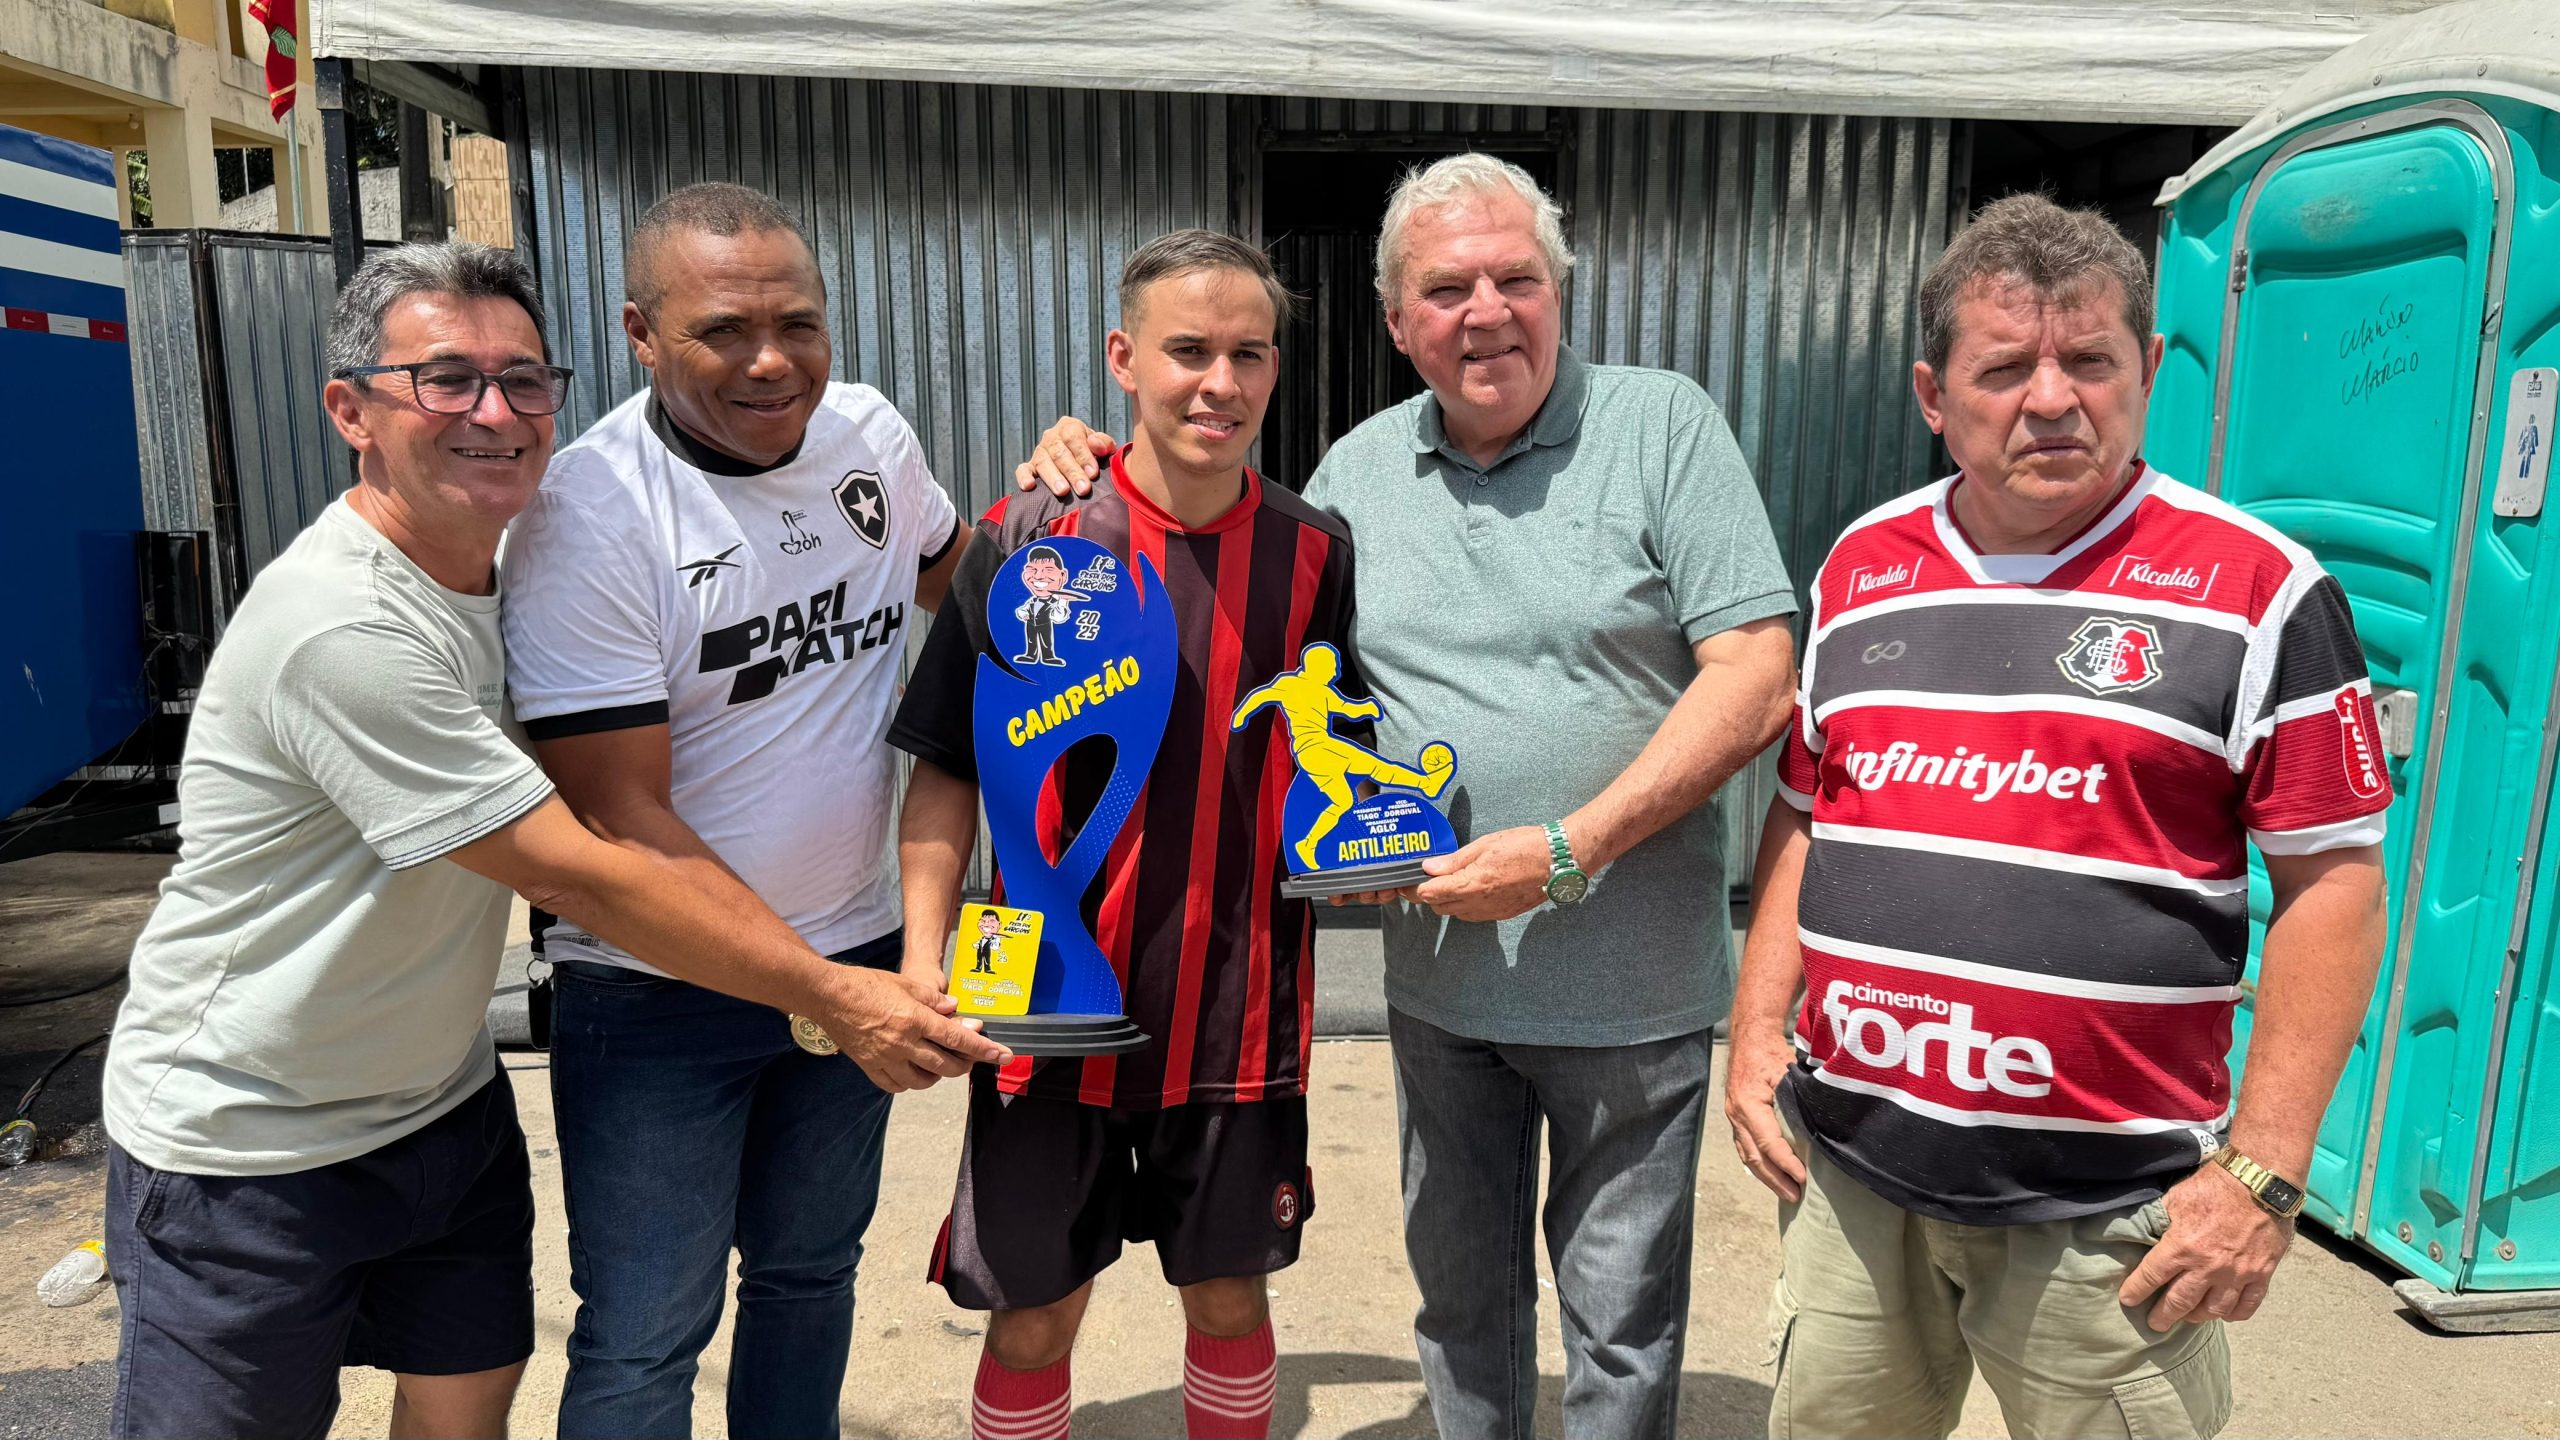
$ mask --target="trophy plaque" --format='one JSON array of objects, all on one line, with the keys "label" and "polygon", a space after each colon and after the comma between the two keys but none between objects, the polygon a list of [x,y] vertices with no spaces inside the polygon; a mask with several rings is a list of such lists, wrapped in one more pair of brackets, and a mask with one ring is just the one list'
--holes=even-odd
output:
[{"label": "trophy plaque", "polygon": [[[1378,719],[1383,712],[1374,700],[1351,701],[1339,692],[1340,653],[1332,644],[1319,642],[1304,647],[1299,668],[1275,678],[1240,699],[1230,725],[1239,731],[1266,705],[1277,711],[1276,723],[1285,727],[1297,771],[1284,800],[1282,832],[1291,873],[1281,892],[1290,897],[1322,897],[1401,888],[1424,880],[1423,859],[1458,849],[1453,828],[1433,802],[1453,780],[1458,759],[1452,747],[1440,741],[1425,745],[1412,766],[1393,761],[1333,732],[1334,719]],[[1355,785],[1374,788],[1368,798],[1360,798]]]},{"label": "trophy plaque", "polygon": [[[1133,808],[1162,740],[1174,697],[1179,639],[1168,596],[1151,562],[1140,556],[1134,575],[1107,548],[1081,536],[1054,536],[1023,547],[998,568],[987,603],[989,634],[1003,660],[981,653],[973,698],[974,747],[1002,903],[964,908],[955,942],[951,976],[961,1015],[979,1017],[984,1034],[1022,1055],[1119,1054],[1143,1046],[1148,1038],[1126,1017],[1115,971],[1083,920],[1081,902]],[[1110,768],[1099,797],[1061,855],[1048,853],[1039,824],[1044,789],[1070,748],[1097,739],[1110,744]]]}]

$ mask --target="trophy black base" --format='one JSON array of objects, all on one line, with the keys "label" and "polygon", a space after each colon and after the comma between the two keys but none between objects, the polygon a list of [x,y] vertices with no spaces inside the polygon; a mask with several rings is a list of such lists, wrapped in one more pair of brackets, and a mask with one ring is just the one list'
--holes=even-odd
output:
[{"label": "trophy black base", "polygon": [[1127,1053],[1144,1047],[1150,1039],[1126,1016],[1054,1014],[982,1018],[982,1033],[1020,1055],[1043,1056],[1089,1056]]},{"label": "trophy black base", "polygon": [[1401,888],[1421,882],[1428,877],[1419,859],[1290,875],[1283,883],[1280,891],[1287,898],[1318,898]]}]

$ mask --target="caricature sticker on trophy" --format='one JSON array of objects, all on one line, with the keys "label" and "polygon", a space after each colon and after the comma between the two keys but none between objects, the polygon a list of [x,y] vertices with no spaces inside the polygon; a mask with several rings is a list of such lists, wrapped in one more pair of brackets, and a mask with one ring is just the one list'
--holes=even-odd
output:
[{"label": "caricature sticker on trophy", "polygon": [[[1382,712],[1376,701],[1351,701],[1339,692],[1340,654],[1330,643],[1306,645],[1297,670],[1282,674],[1240,699],[1230,725],[1239,731],[1266,705],[1276,710],[1286,731],[1298,772],[1285,795],[1282,831],[1292,873],[1281,892],[1290,897],[1321,897],[1400,888],[1424,880],[1423,859],[1457,849],[1453,828],[1434,803],[1454,778],[1457,760],[1453,747],[1437,741],[1425,746],[1412,766],[1393,761],[1333,732],[1334,719],[1380,719]],[[1376,787],[1376,794],[1359,800],[1353,786],[1360,781]]]},{"label": "caricature sticker on trophy", "polygon": [[[1126,1016],[1115,971],[1083,921],[1080,903],[1130,814],[1161,742],[1173,702],[1179,637],[1165,590],[1150,561],[1141,556],[1134,577],[1106,547],[1082,537],[1057,536],[1023,548],[999,567],[988,596],[986,617],[995,653],[979,655],[973,702],[974,747],[1002,904],[964,906],[954,944],[951,987],[962,1015],[980,1017],[985,1034],[1023,1055],[1087,1055],[1126,1052],[1148,1041]],[[1061,855],[1044,845],[1038,822],[1043,788],[1071,748],[1094,738],[1109,741],[1109,776]]]}]

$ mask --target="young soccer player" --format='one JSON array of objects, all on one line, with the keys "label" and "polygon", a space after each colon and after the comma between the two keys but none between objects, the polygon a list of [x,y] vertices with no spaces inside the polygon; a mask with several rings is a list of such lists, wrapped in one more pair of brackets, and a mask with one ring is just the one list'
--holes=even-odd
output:
[{"label": "young soccer player", "polygon": [[[978,656],[1012,653],[988,628],[987,597],[1000,564],[1051,535],[1099,541],[1130,567],[1144,554],[1160,572],[1179,629],[1181,664],[1166,734],[1137,805],[1083,903],[1083,918],[1112,962],[1147,1048],[1111,1058],[1028,1060],[976,1069],[955,1204],[931,1260],[932,1275],[960,1305],[993,1311],[975,1387],[973,1430],[987,1440],[1064,1436],[1070,1411],[1069,1358],[1094,1279],[1130,1240],[1152,1240],[1189,1323],[1183,1394],[1191,1437],[1265,1437],[1276,1385],[1264,1276],[1293,1262],[1312,1207],[1304,1095],[1311,1013],[1313,920],[1307,902],[1283,898],[1282,798],[1292,774],[1288,739],[1268,712],[1230,732],[1237,701],[1298,664],[1303,645],[1325,640],[1350,656],[1351,548],[1346,528],[1245,466],[1276,379],[1278,335],[1291,301],[1262,252],[1228,236],[1190,229],[1154,240],[1131,256],[1120,278],[1121,327],[1107,337],[1109,370],[1134,403],[1135,433],[1088,497],[1070,502],[1040,492],[1001,499],[980,521],[915,671],[889,738],[916,757],[900,836],[910,975],[940,982],[977,815],[970,713]],[[1060,854],[1102,790],[1110,760],[1074,751],[1063,766],[1042,839]]]}]

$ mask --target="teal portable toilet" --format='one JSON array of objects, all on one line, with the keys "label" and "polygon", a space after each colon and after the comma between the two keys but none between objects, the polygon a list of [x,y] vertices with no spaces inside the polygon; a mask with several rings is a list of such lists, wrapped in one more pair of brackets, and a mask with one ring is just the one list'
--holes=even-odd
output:
[{"label": "teal portable toilet", "polygon": [[[2345,586],[2371,667],[2396,800],[2389,817],[2390,942],[2361,1036],[2324,1123],[2309,1183],[2311,1214],[2411,1275],[2398,1290],[2431,1321],[2456,1330],[2560,1327],[2560,881],[2560,843],[2551,843],[2560,568],[2545,504],[2560,389],[2560,2],[2469,0],[2405,18],[2324,62],[2166,189],[2158,275],[2166,352],[2152,407],[2149,453],[2167,472],[2197,480],[2309,546]],[[2253,910],[2262,925],[2267,893],[2253,878]]]}]

